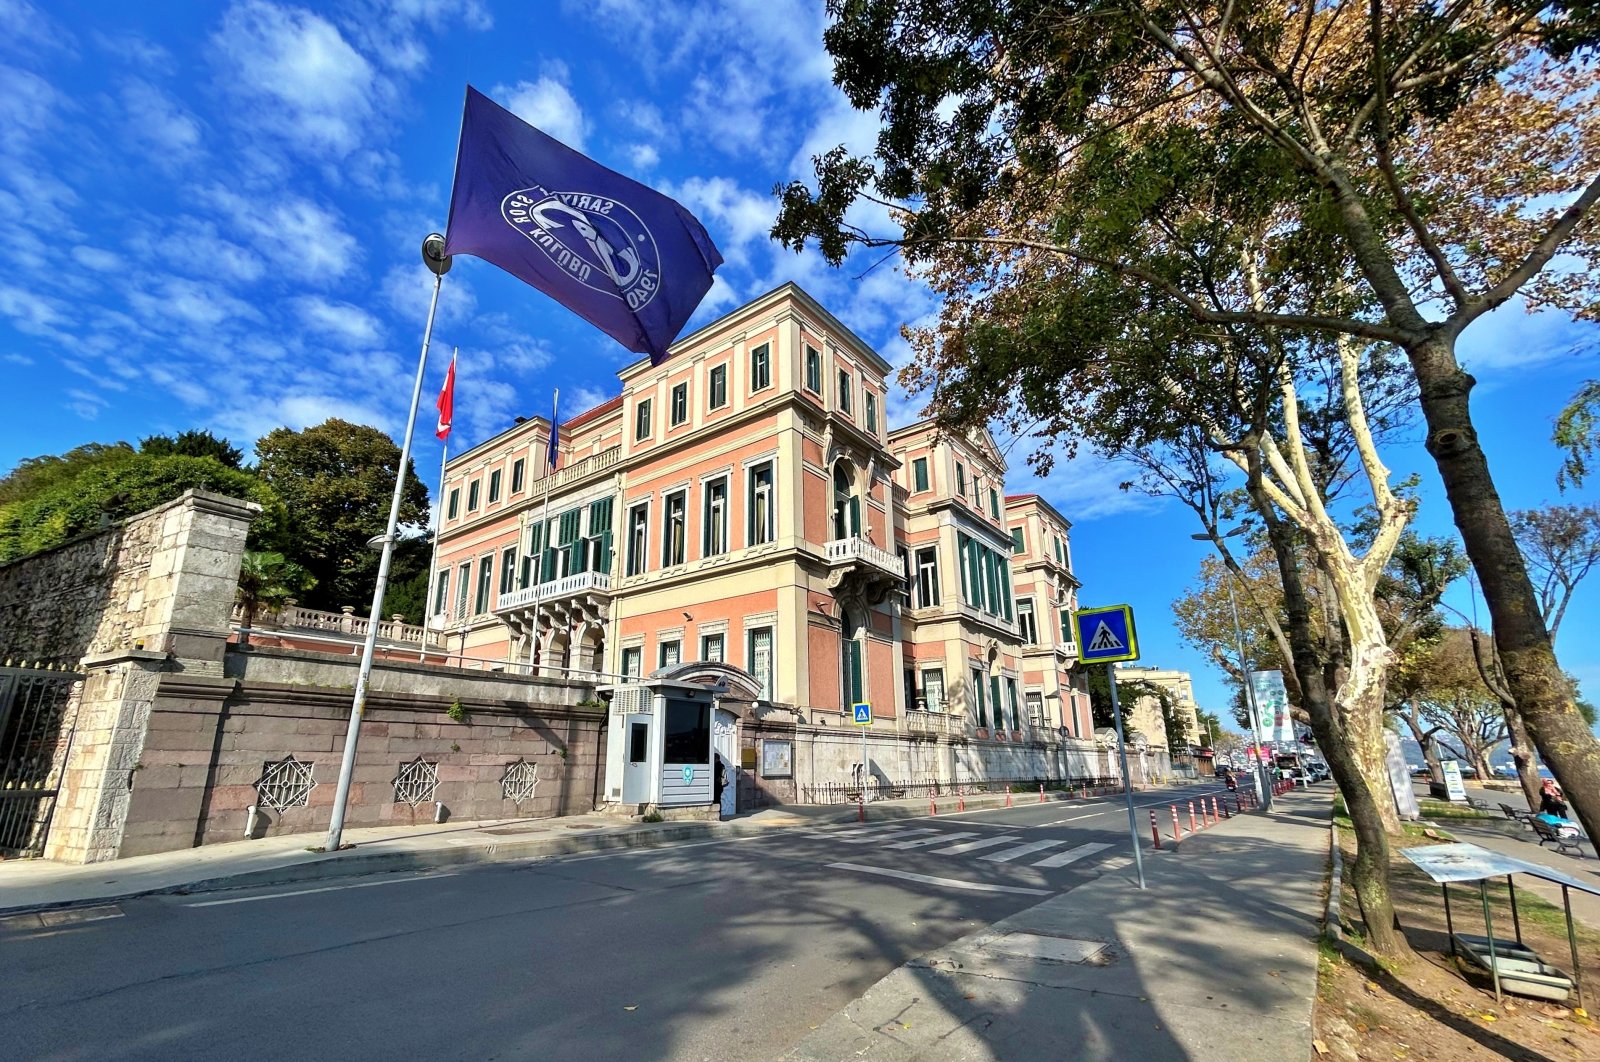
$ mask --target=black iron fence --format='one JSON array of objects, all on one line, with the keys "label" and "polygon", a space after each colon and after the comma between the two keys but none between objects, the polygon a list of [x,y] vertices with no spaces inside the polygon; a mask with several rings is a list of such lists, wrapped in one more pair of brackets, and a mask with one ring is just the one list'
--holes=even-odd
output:
[{"label": "black iron fence", "polygon": [[72,722],[67,716],[72,688],[81,676],[57,667],[16,667],[8,660],[0,669],[0,856],[35,856],[42,855],[72,735]]},{"label": "black iron fence", "polygon": [[[939,781],[931,778],[911,781],[873,780],[866,785],[865,797],[869,801],[893,799],[931,799],[1011,792],[1017,794],[1038,793],[1041,787],[1046,793],[1063,792],[1073,796],[1086,797],[1121,791],[1121,782],[1113,777],[1099,776],[1065,780],[1040,778],[972,780],[959,782]],[[807,804],[853,804],[862,799],[862,786],[844,783],[824,783],[818,785],[801,787],[801,802]]]}]

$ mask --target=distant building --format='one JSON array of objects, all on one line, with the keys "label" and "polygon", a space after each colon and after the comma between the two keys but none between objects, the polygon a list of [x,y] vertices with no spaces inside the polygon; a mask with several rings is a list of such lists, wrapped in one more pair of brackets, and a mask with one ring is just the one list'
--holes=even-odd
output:
[{"label": "distant building", "polygon": [[[1172,696],[1176,718],[1182,728],[1186,745],[1201,745],[1203,741],[1191,677],[1189,672],[1128,664],[1116,666],[1119,690],[1125,685],[1142,681],[1166,690]],[[1129,716],[1129,726],[1139,731],[1152,747],[1166,747],[1168,743],[1166,729],[1159,700],[1155,697],[1146,694],[1135,697]],[[1186,753],[1188,748],[1167,749],[1170,754]]]},{"label": "distant building", "polygon": [[[440,548],[429,626],[447,633],[450,650],[513,670],[572,676],[616,689],[699,683],[726,687],[715,712],[729,753],[751,771],[759,741],[795,741],[792,758],[771,752],[773,799],[805,799],[799,787],[860,781],[860,733],[852,724],[852,704],[870,704],[869,776],[875,782],[1078,777],[1103,773],[1069,619],[1079,584],[1072,572],[1068,520],[1037,495],[1005,495],[1005,461],[986,431],[971,439],[940,435],[928,421],[890,431],[886,418],[888,363],[796,285],[786,283],[677,342],[661,366],[640,360],[620,371],[621,394],[560,424],[558,469],[547,476],[550,422],[531,417],[449,461],[442,490]],[[672,764],[645,746],[624,749],[620,726],[613,727],[607,796],[630,803],[611,774],[618,762]]]}]

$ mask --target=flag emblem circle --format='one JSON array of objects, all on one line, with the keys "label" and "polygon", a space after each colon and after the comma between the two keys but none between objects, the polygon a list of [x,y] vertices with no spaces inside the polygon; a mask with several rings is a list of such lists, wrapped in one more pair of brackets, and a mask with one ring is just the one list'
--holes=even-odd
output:
[{"label": "flag emblem circle", "polygon": [[502,215],[509,225],[524,235],[570,278],[593,290],[620,298],[635,313],[650,303],[660,289],[660,255],[653,235],[635,212],[616,198],[580,192],[557,192],[536,186],[512,192],[502,200]]}]

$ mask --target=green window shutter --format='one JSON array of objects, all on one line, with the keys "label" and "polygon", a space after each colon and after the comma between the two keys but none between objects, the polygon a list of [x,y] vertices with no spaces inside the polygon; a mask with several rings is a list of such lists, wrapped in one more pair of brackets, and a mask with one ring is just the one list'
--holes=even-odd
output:
[{"label": "green window shutter", "polygon": [[972,674],[974,700],[977,716],[977,726],[981,728],[987,727],[987,716],[985,708],[985,696],[981,672],[974,670]]},{"label": "green window shutter", "polygon": [[861,642],[853,639],[846,642],[846,652],[849,670],[849,697],[852,705],[859,702],[863,699],[863,682],[862,671]]},{"label": "green window shutter", "polygon": [[612,532],[608,529],[599,536],[599,550],[598,571],[609,573],[612,563]]}]

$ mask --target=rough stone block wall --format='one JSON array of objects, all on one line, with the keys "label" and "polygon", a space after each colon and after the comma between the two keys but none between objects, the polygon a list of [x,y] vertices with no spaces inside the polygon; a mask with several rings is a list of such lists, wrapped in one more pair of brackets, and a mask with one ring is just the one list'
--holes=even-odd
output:
[{"label": "rough stone block wall", "polygon": [[[249,806],[260,807],[256,835],[324,832],[329,824],[353,690],[336,678],[354,679],[354,663],[316,654],[257,649],[230,653],[227,679],[191,674],[166,674],[151,711],[123,825],[120,857],[244,839]],[[455,821],[549,817],[593,810],[604,769],[603,709],[574,706],[588,690],[555,682],[468,673],[454,674],[413,666],[375,668],[345,820],[347,827],[432,823],[437,799]],[[311,766],[314,783],[307,805],[278,810],[262,807],[256,786],[267,764],[290,756]],[[420,757],[436,765],[438,784],[431,798],[414,806],[396,799],[395,780],[402,767]],[[538,780],[532,797],[518,803],[504,795],[506,769],[520,760],[537,766]],[[326,684],[265,681],[262,677],[319,676]],[[452,720],[448,709],[459,700],[464,718]]]}]

